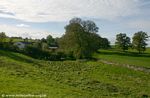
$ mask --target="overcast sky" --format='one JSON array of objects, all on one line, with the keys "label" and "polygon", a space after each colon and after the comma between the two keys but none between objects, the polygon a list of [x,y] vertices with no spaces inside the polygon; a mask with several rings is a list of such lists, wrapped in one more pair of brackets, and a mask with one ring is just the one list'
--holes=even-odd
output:
[{"label": "overcast sky", "polygon": [[107,37],[113,44],[115,40],[115,35],[118,33],[125,33],[129,36],[131,37],[136,32],[141,30],[147,32],[150,36],[150,0],[0,0],[0,32],[5,32],[9,36],[20,36],[22,37],[41,38],[45,37],[50,34],[55,37],[60,37],[65,32],[64,27],[68,22],[71,18],[78,17],[87,20],[87,19],[92,20],[96,23],[99,28],[99,34],[103,37]]}]

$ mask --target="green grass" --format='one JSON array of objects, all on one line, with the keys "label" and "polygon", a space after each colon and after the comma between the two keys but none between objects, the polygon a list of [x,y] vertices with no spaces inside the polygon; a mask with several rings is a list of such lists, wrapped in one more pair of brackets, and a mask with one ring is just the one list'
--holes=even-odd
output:
[{"label": "green grass", "polygon": [[150,68],[150,48],[148,48],[146,52],[143,54],[138,54],[138,52],[134,50],[130,50],[126,52],[124,52],[118,51],[114,49],[106,50],[99,50],[99,53],[95,54],[94,56],[98,58],[106,60],[112,62],[123,64],[128,64],[136,66],[141,66],[146,68]]},{"label": "green grass", "polygon": [[[25,40],[23,39],[13,38],[13,40],[11,41],[16,42],[21,42]],[[32,39],[28,39],[28,42],[34,42],[36,41]],[[5,41],[5,42],[9,42],[10,40],[10,38],[6,38]]]},{"label": "green grass", "polygon": [[150,75],[147,73],[136,71],[122,67],[109,65],[98,62],[94,62],[90,61],[86,62],[72,61],[62,61],[64,62],[57,61],[53,62],[51,61],[47,61],[37,60],[27,56],[17,53],[16,53],[5,51],[0,50],[0,94],[46,94],[48,98],[117,98],[139,98],[146,96],[150,96]]}]

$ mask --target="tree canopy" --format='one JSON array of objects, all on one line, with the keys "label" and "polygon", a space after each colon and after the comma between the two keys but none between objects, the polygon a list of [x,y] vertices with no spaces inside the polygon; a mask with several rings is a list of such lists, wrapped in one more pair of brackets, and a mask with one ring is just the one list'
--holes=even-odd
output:
[{"label": "tree canopy", "polygon": [[121,33],[116,35],[116,40],[115,45],[119,48],[123,50],[123,51],[128,50],[128,49],[131,44],[130,39],[125,33]]},{"label": "tree canopy", "polygon": [[79,18],[72,18],[74,19],[70,20],[69,25],[68,25],[65,27],[66,31],[64,35],[62,37],[59,42],[60,48],[64,51],[68,53],[72,53],[72,55],[76,58],[86,58],[91,56],[93,52],[94,52],[100,48],[100,41],[101,37],[97,34],[95,33],[98,32],[98,28],[94,22],[92,21],[83,21]]},{"label": "tree canopy", "polygon": [[81,25],[85,32],[96,33],[97,33],[99,29],[95,23],[93,21],[89,20],[83,21],[82,19],[78,18],[74,18],[72,19],[71,19],[69,23],[72,24],[73,23],[77,23]]},{"label": "tree canopy", "polygon": [[55,40],[54,39],[51,35],[48,35],[46,39],[48,45],[51,46],[53,44]]},{"label": "tree canopy", "polygon": [[138,53],[144,52],[146,49],[147,44],[146,41],[148,40],[148,36],[146,32],[140,31],[136,33],[135,33],[132,39],[133,39],[132,43],[133,47],[134,48],[140,52]]}]

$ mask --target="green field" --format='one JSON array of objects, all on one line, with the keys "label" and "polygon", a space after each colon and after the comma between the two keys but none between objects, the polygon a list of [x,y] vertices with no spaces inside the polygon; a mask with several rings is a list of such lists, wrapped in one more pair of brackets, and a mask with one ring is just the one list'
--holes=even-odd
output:
[{"label": "green field", "polygon": [[114,49],[106,50],[99,50],[99,53],[96,53],[94,56],[97,58],[109,61],[109,62],[113,62],[123,64],[127,64],[135,66],[144,67],[149,69],[150,67],[150,48],[149,48],[142,54],[138,54],[138,52],[134,50],[130,50],[126,52],[120,52],[122,51],[118,52],[118,51]]},{"label": "green field", "polygon": [[[148,98],[149,95],[150,97],[150,77],[149,73],[147,73],[140,71],[134,71],[134,70],[119,66],[116,66],[104,64],[98,61],[89,61],[85,62],[77,61],[47,61],[37,60],[27,56],[17,53],[16,53],[5,51],[0,50],[0,94],[46,94],[48,98],[115,98],[113,97],[122,98]],[[148,67],[148,62],[143,65],[147,67]],[[102,55],[99,54],[100,58]]]},{"label": "green field", "polygon": [[[13,37],[12,42],[23,42],[24,40],[25,39],[14,38]],[[35,42],[35,40],[29,39],[28,38],[28,42]],[[5,41],[5,42],[9,42],[10,40],[10,38],[6,38]]]}]

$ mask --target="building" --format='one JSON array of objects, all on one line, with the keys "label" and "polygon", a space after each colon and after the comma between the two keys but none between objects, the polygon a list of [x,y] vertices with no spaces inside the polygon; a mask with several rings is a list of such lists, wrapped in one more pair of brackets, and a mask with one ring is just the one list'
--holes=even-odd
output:
[{"label": "building", "polygon": [[14,45],[18,47],[20,49],[24,49],[26,45],[33,44],[30,42],[15,42]]}]

